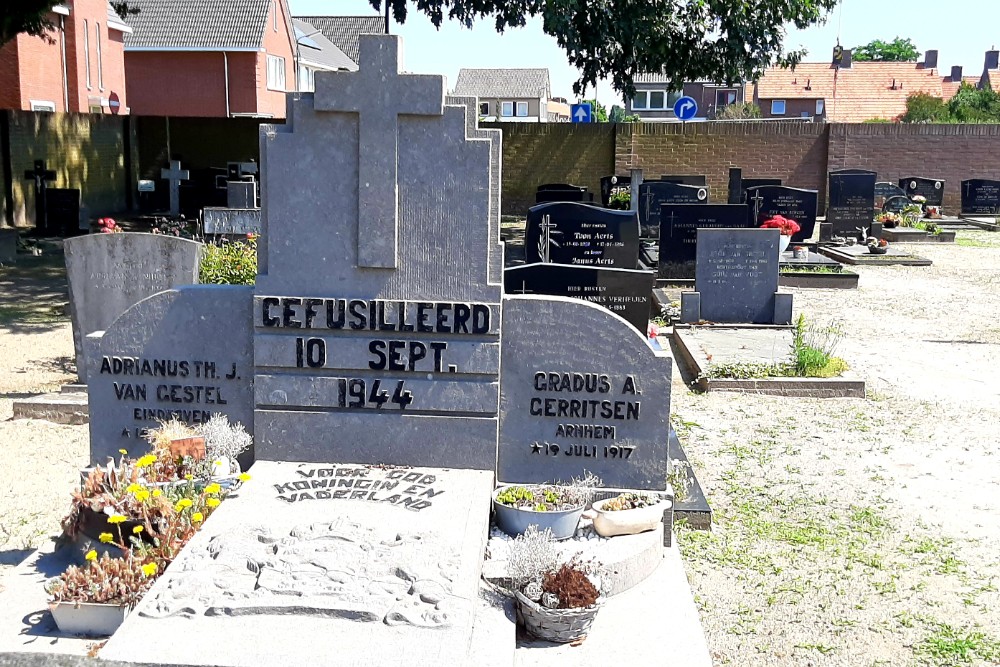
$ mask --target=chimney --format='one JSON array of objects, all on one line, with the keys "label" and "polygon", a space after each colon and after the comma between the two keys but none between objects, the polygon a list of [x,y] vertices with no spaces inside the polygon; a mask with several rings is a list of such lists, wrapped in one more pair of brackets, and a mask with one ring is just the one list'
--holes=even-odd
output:
[{"label": "chimney", "polygon": [[992,70],[1000,68],[1000,51],[994,50],[986,51],[985,60],[985,69]]},{"label": "chimney", "polygon": [[962,81],[963,77],[963,66],[952,66],[950,78],[952,82],[958,81]]},{"label": "chimney", "polygon": [[840,67],[844,69],[850,69],[852,66],[852,49],[843,49],[842,61]]},{"label": "chimney", "polygon": [[938,50],[929,50],[925,52],[924,61],[924,69],[936,69],[938,65],[938,57],[939,53]]}]

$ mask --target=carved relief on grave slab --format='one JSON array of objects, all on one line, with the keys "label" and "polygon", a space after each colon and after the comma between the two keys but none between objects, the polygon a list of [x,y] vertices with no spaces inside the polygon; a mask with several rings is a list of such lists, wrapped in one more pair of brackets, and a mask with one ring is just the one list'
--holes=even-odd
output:
[{"label": "carved relief on grave slab", "polygon": [[340,518],[330,522],[309,523],[294,527],[285,535],[274,533],[263,527],[238,527],[213,537],[208,543],[189,552],[179,568],[140,614],[151,617],[194,616],[302,615],[360,622],[371,622],[429,628],[445,627],[463,622],[471,612],[472,601],[453,594],[453,585],[459,574],[458,558],[441,558],[439,543],[432,534],[408,534],[385,528],[372,528]]}]

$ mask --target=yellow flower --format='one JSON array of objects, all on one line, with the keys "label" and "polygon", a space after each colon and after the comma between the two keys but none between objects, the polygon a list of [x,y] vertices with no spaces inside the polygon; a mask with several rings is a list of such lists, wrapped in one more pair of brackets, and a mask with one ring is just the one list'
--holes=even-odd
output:
[{"label": "yellow flower", "polygon": [[203,514],[200,512],[195,512],[191,517],[191,521],[194,523],[198,523],[203,521],[204,519]]},{"label": "yellow flower", "polygon": [[217,483],[211,483],[205,487],[205,494],[219,494],[221,491],[221,486]]},{"label": "yellow flower", "polygon": [[136,464],[138,468],[143,468],[148,467],[155,463],[157,459],[156,455],[151,454],[147,454],[139,458]]},{"label": "yellow flower", "polygon": [[97,560],[97,552],[94,550],[89,550],[85,555],[85,559],[88,561],[92,562]]},{"label": "yellow flower", "polygon": [[155,562],[151,562],[142,566],[142,571],[145,576],[150,577],[156,574],[158,567]]},{"label": "yellow flower", "polygon": [[144,502],[149,499],[150,495],[149,491],[145,489],[141,489],[134,494],[135,499],[139,502]]},{"label": "yellow flower", "polygon": [[238,478],[240,482],[246,482],[250,480],[252,476],[247,473],[241,473]]},{"label": "yellow flower", "polygon": [[119,524],[125,521],[127,517],[121,514],[114,514],[107,519],[108,523],[113,524]]},{"label": "yellow flower", "polygon": [[185,476],[185,480],[189,481],[193,479],[193,475],[191,474],[186,474]]},{"label": "yellow flower", "polygon": [[159,489],[154,489],[152,492],[152,497],[157,498],[161,496],[163,492]]},{"label": "yellow flower", "polygon": [[143,488],[140,484],[136,483],[132,483],[126,488],[126,492],[134,494]]},{"label": "yellow flower", "polygon": [[119,453],[123,455],[127,455],[127,450],[123,449],[118,449]]},{"label": "yellow flower", "polygon": [[101,543],[108,543],[112,542],[113,538],[112,533],[100,533],[99,538]]},{"label": "yellow flower", "polygon": [[206,505],[210,508],[215,508],[219,506],[221,502],[218,498],[208,498],[206,501]]},{"label": "yellow flower", "polygon": [[132,532],[137,535],[141,533],[144,529],[144,525],[138,525],[133,528]]},{"label": "yellow flower", "polygon": [[183,498],[178,500],[174,507],[176,512],[180,512],[192,505],[192,501],[187,498]]}]

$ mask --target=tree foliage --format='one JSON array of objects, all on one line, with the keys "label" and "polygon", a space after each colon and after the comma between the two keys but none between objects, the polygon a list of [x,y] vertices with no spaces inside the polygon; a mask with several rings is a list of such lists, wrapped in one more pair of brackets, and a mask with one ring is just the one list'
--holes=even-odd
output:
[{"label": "tree foliage", "polygon": [[[783,44],[786,24],[802,29],[824,20],[827,12],[836,6],[838,0],[756,0],[752,2],[729,0],[702,0],[687,2],[672,0],[417,0],[415,10],[427,15],[438,28],[446,18],[470,26],[478,19],[492,18],[498,32],[523,26],[528,18],[540,17],[544,33],[554,37],[567,55],[568,62],[580,71],[580,79],[573,84],[575,95],[602,79],[610,80],[615,90],[627,97],[634,96],[634,78],[638,73],[661,72],[667,80],[705,79],[730,84],[737,81],[758,79],[767,66],[798,64],[806,51],[785,51]],[[388,2],[395,22],[404,23],[407,17],[408,0],[368,0],[380,12]]]},{"label": "tree foliage", "polygon": [[[0,46],[11,40],[19,33],[24,33],[35,36],[47,37],[49,31],[55,27],[49,18],[49,12],[62,0],[6,0],[0,3]],[[112,0],[111,4],[117,14],[124,19],[130,14],[134,14],[138,12],[137,8],[129,6],[127,0]]]},{"label": "tree foliage", "polygon": [[592,116],[593,122],[608,122],[609,118],[607,108],[596,99],[587,99],[582,101],[582,103],[589,103],[591,106]]},{"label": "tree foliage", "polygon": [[917,61],[921,55],[917,48],[909,38],[897,37],[890,42],[876,39],[865,45],[855,47],[852,51],[852,60],[857,61],[875,61],[906,62]]},{"label": "tree foliage", "polygon": [[715,114],[716,120],[737,120],[760,119],[762,115],[760,107],[752,102],[747,102],[743,103],[736,103],[727,105]]},{"label": "tree foliage", "polygon": [[963,82],[952,100],[945,101],[925,93],[913,93],[907,99],[907,110],[899,119],[907,123],[1000,123],[1000,94],[989,88],[980,89]]}]

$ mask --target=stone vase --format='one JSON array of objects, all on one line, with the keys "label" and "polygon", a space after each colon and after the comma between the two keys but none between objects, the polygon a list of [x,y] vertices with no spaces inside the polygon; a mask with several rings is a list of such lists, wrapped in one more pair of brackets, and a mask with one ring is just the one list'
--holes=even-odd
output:
[{"label": "stone vase", "polygon": [[780,235],[779,240],[779,254],[784,253],[787,249],[791,241],[791,235]]},{"label": "stone vase", "polygon": [[105,603],[71,602],[62,601],[49,603],[49,609],[60,632],[73,635],[80,635],[96,637],[112,635],[122,625],[130,609],[124,605]]},{"label": "stone vase", "polygon": [[663,515],[671,506],[671,501],[666,499],[648,507],[622,510],[604,510],[604,506],[614,498],[594,502],[593,507],[595,514],[593,521],[593,526],[596,532],[603,537],[609,537],[642,533],[657,528],[663,520]]}]

